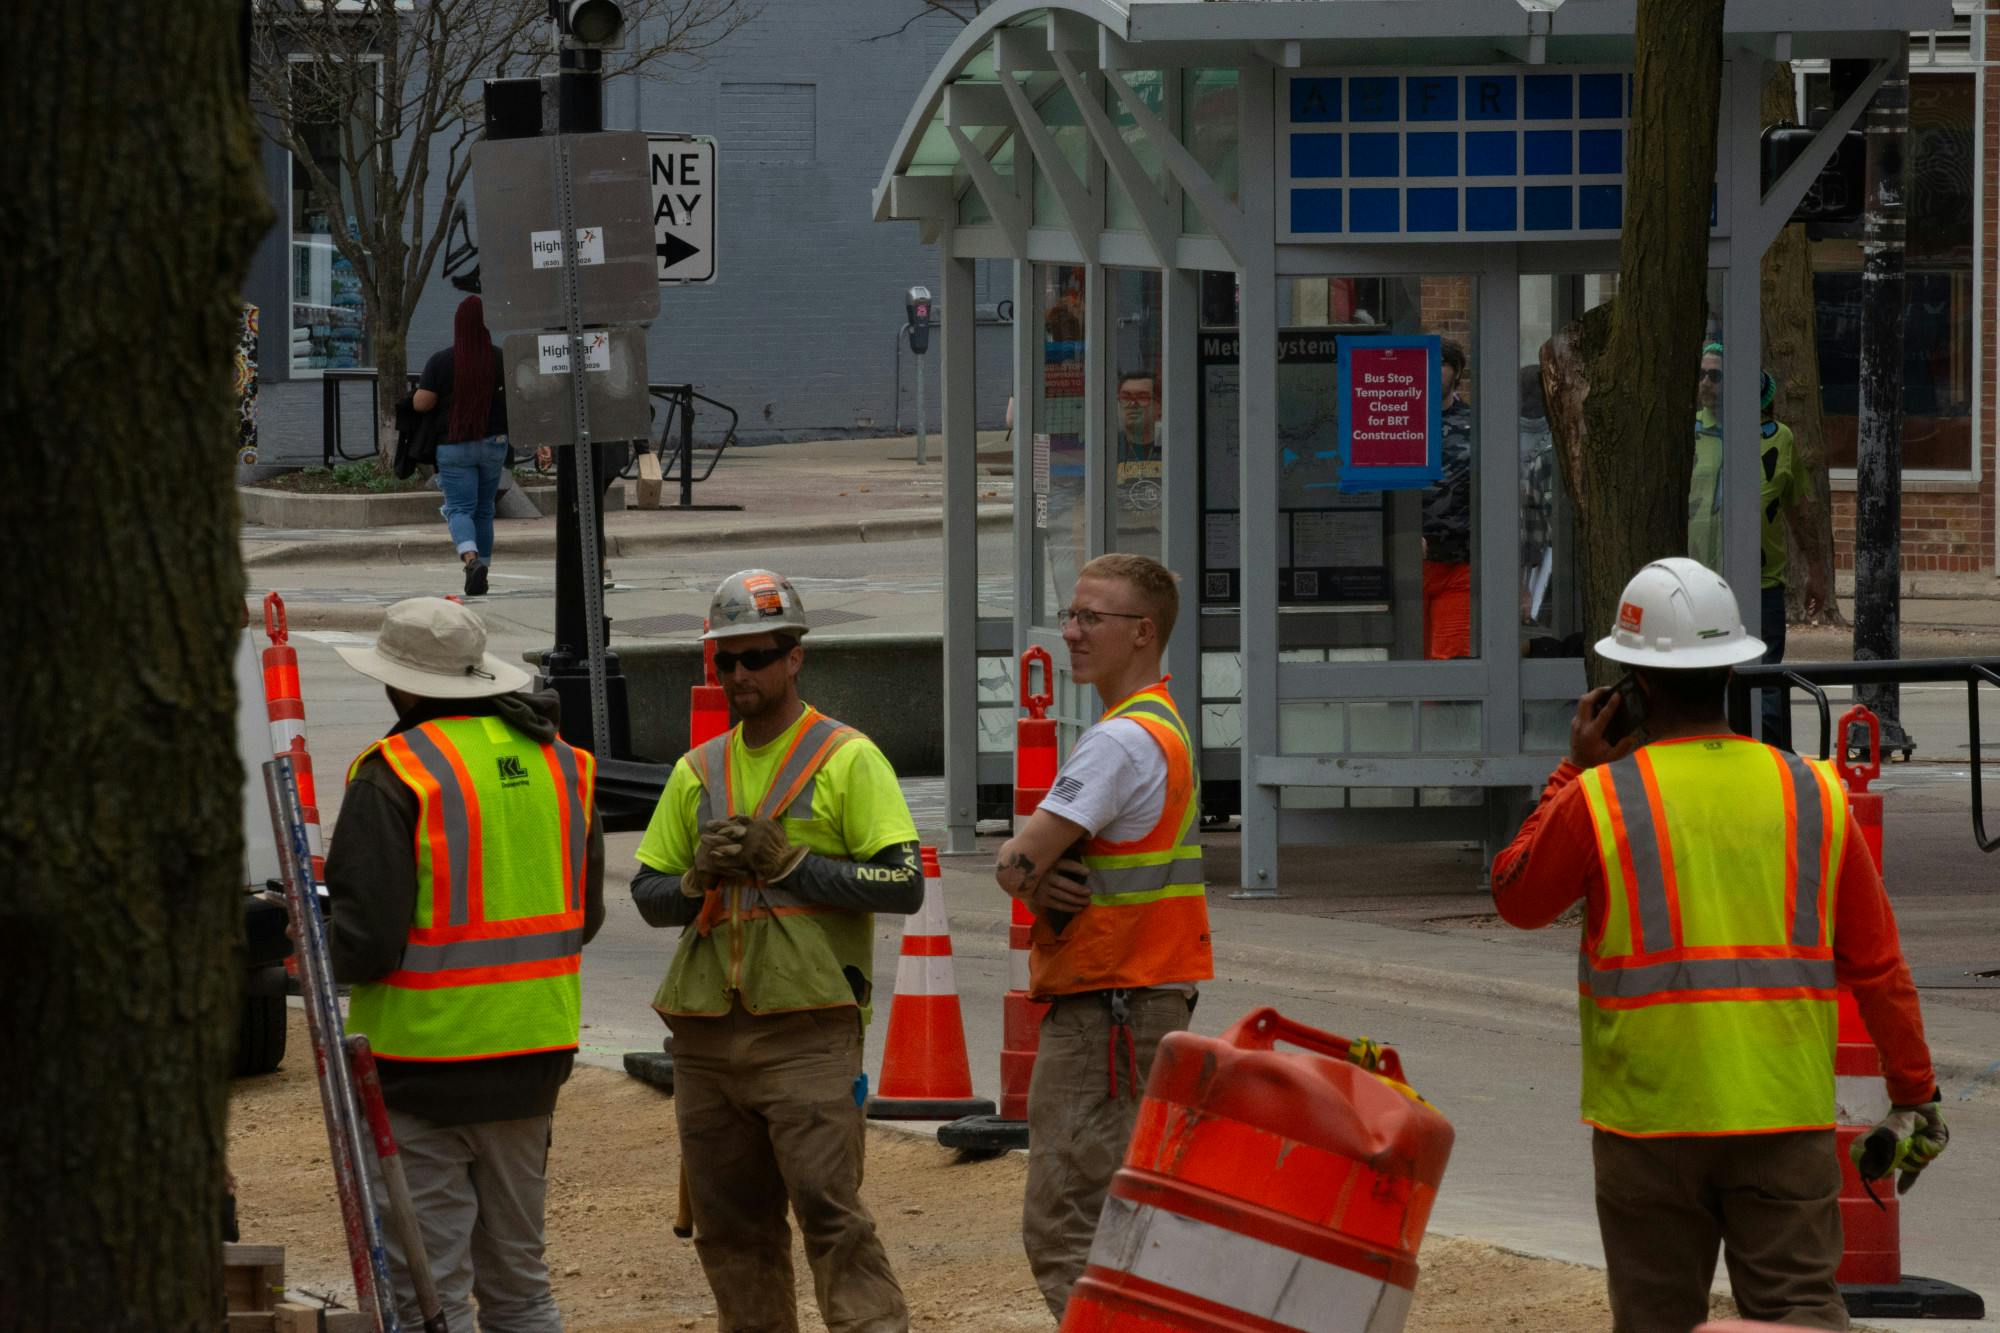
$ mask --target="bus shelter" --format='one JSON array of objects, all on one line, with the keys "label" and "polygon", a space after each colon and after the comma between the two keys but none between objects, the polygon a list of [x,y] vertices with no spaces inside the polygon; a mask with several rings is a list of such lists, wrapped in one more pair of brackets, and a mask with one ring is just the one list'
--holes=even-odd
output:
[{"label": "bus shelter", "polygon": [[[1095,693],[1068,680],[1055,617],[1082,562],[1107,550],[1154,554],[1182,576],[1182,613],[1167,647],[1174,696],[1199,745],[1207,813],[1241,813],[1243,892],[1277,892],[1279,845],[1424,840],[1502,841],[1566,744],[1586,648],[1604,628],[1578,623],[1571,517],[1534,367],[1550,336],[1617,291],[1636,0],[996,0],[964,29],[917,95],[873,197],[877,220],[915,222],[938,247],[946,518],[944,719],[950,849],[971,850],[980,792],[1010,784],[1015,659],[1029,647],[1048,650],[1063,748],[1099,713]],[[1728,441],[1757,438],[1761,258],[1903,49],[1908,28],[1948,24],[1950,0],[1728,0],[1715,179],[1710,243],[1709,336],[1726,347],[1715,420]],[[1014,521],[1008,554],[981,567],[973,330],[982,261],[1012,261]],[[1366,374],[1399,365],[1428,360],[1417,408],[1469,443],[1471,481],[1456,515],[1424,471],[1400,472],[1357,423]],[[1761,172],[1759,97],[1772,60],[1868,58],[1872,71],[1775,181]],[[1758,450],[1725,447],[1718,486],[1723,571],[1759,626]],[[1470,623],[1458,637],[1436,632],[1453,611]]]}]

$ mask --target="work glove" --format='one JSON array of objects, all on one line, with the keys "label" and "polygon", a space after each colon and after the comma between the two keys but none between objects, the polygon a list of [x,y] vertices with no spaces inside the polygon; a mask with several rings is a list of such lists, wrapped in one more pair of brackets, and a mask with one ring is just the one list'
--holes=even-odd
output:
[{"label": "work glove", "polygon": [[699,835],[693,864],[681,875],[681,891],[688,897],[699,898],[719,887],[728,879],[743,877],[741,838],[749,821],[740,817],[708,821]]},{"label": "work glove", "polygon": [[1916,1105],[1898,1105],[1866,1135],[1851,1143],[1849,1153],[1864,1181],[1880,1180],[1898,1171],[1897,1194],[1907,1193],[1927,1165],[1945,1150],[1950,1135],[1941,1113],[1941,1106],[1934,1093],[1932,1100]]},{"label": "work glove", "polygon": [[809,848],[791,843],[778,820],[767,817],[758,817],[750,820],[741,838],[741,863],[766,884],[779,882],[797,868],[809,853]]}]

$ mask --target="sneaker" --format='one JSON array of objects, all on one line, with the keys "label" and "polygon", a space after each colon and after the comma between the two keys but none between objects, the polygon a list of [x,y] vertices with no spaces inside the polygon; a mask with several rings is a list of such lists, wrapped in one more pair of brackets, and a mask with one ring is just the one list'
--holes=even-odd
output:
[{"label": "sneaker", "polygon": [[489,566],[487,562],[475,560],[464,565],[464,594],[468,596],[481,596],[487,594]]}]

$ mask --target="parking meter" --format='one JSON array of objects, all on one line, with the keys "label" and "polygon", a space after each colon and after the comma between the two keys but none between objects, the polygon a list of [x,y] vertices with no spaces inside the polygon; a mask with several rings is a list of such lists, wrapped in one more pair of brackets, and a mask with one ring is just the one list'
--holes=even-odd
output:
[{"label": "parking meter", "polygon": [[912,354],[921,355],[927,353],[932,310],[931,294],[926,287],[914,286],[908,289],[906,301],[907,331]]}]

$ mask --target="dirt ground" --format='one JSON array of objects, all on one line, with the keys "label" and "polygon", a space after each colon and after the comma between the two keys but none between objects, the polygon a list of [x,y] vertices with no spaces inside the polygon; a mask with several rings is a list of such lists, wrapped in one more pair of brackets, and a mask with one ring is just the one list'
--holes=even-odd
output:
[{"label": "dirt ground", "polygon": [[[580,1066],[562,1096],[556,1117],[548,1213],[548,1255],[567,1327],[579,1333],[632,1333],[712,1327],[714,1307],[691,1245],[670,1236],[678,1166],[670,1098],[620,1073]],[[1024,1155],[966,1163],[928,1138],[876,1127],[869,1136],[866,1193],[910,1303],[913,1329],[943,1333],[1047,1332],[1052,1326],[1020,1250],[1018,1224],[1025,1169]],[[292,1292],[353,1299],[303,1015],[294,1010],[290,1050],[281,1072],[235,1083],[230,1130],[230,1165],[237,1179],[243,1240],[285,1246],[287,1279]],[[1422,1275],[1408,1329],[1413,1333],[1487,1333],[1516,1329],[1547,1333],[1596,1333],[1610,1326],[1601,1271],[1507,1252],[1466,1239],[1431,1236],[1421,1250]],[[804,1302],[801,1326],[812,1333],[825,1328],[812,1308],[809,1276],[801,1253],[795,1260]]]}]

